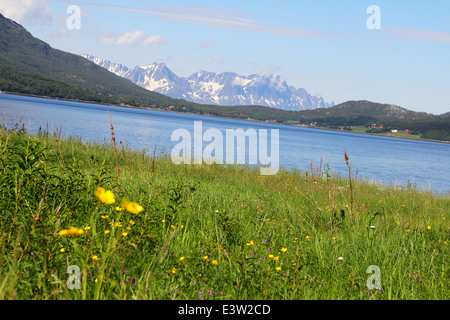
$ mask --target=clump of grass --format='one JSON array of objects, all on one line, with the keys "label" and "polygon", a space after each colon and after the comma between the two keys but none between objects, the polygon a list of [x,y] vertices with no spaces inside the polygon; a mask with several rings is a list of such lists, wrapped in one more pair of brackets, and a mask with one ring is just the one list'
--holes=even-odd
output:
[{"label": "clump of grass", "polygon": [[[80,139],[64,138],[46,133],[32,136],[20,130],[8,131],[2,128],[0,136],[0,299],[444,299],[449,296],[448,257],[450,199],[448,195],[437,195],[419,190],[383,188],[359,180],[322,173],[322,166],[312,174],[283,170],[272,176],[260,176],[258,170],[239,166],[202,165],[192,166],[174,165],[167,156],[156,157],[109,144],[83,143]],[[368,288],[368,266],[377,265],[381,272],[381,289]],[[79,290],[68,285],[70,265],[79,267]],[[94,194],[99,185],[114,195],[114,203]],[[121,200],[130,200],[142,207],[142,211],[127,211]],[[59,232],[77,227],[80,233],[69,238]]]}]

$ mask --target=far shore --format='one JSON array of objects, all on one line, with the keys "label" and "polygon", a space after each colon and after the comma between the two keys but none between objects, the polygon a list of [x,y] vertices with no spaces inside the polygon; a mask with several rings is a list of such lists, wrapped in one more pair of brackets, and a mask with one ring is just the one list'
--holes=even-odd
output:
[{"label": "far shore", "polygon": [[0,94],[6,94],[11,95],[31,97],[55,100],[59,100],[73,102],[110,106],[128,108],[140,109],[172,113],[185,114],[209,117],[228,119],[247,121],[250,121],[268,124],[273,124],[290,126],[307,128],[319,130],[333,131],[350,133],[354,134],[358,134],[378,136],[382,137],[412,140],[435,142],[441,143],[450,144],[450,141],[428,139],[409,137],[402,137],[394,135],[390,136],[383,134],[358,132],[335,129],[324,127],[313,126],[305,125],[300,126],[297,124],[290,124],[274,122],[268,122],[264,120],[260,120],[248,118],[241,118],[221,116],[214,115],[208,114],[200,114],[188,112],[183,112],[170,110],[156,109],[151,108],[147,107],[140,107],[127,105],[123,105],[109,104],[100,102],[88,101],[73,99],[59,98],[29,94],[10,92],[4,91],[0,91]]}]

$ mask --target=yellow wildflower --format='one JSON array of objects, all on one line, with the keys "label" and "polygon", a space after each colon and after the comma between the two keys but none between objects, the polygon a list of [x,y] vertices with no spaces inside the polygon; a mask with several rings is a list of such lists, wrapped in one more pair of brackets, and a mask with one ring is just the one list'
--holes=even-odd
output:
[{"label": "yellow wildflower", "polygon": [[217,265],[218,261],[217,263],[217,260],[213,260],[212,263],[212,264]]},{"label": "yellow wildflower", "polygon": [[108,219],[109,217],[109,215],[102,215],[101,218],[104,219]]},{"label": "yellow wildflower", "polygon": [[87,231],[91,229],[91,228],[92,227],[88,226],[83,229],[86,231]]},{"label": "yellow wildflower", "polygon": [[96,190],[94,192],[95,196],[103,203],[106,204],[110,204],[115,203],[115,197],[111,190],[106,190],[103,188],[99,186],[98,186]]},{"label": "yellow wildflower", "polygon": [[431,230],[431,226],[428,226],[427,229],[430,230]]},{"label": "yellow wildflower", "polygon": [[91,257],[93,259],[91,260],[97,261],[101,259],[97,256],[95,255]]},{"label": "yellow wildflower", "polygon": [[132,225],[135,225],[135,222],[132,220],[131,220],[128,222]]},{"label": "yellow wildflower", "polygon": [[129,234],[126,232],[122,232],[122,236],[125,237]]},{"label": "yellow wildflower", "polygon": [[105,230],[104,232],[105,234],[109,234],[110,232],[110,230]]},{"label": "yellow wildflower", "polygon": [[204,258],[203,259],[207,260],[208,258],[208,256],[206,255],[202,257]]},{"label": "yellow wildflower", "polygon": [[125,209],[129,212],[135,214],[137,214],[143,211],[144,210],[142,206],[137,203],[130,201],[127,200],[127,201],[122,202],[121,207]]},{"label": "yellow wildflower", "polygon": [[276,267],[275,270],[277,271],[281,271],[281,267]]},{"label": "yellow wildflower", "polygon": [[185,257],[183,256],[179,258],[180,261],[184,261]]},{"label": "yellow wildflower", "polygon": [[172,269],[172,273],[175,274],[176,274],[177,270],[177,268],[173,267]]},{"label": "yellow wildflower", "polygon": [[283,252],[283,253],[287,251],[287,248],[283,247],[282,249],[281,247],[281,252]]},{"label": "yellow wildflower", "polygon": [[63,249],[62,247],[60,250],[61,253],[64,253],[65,251],[64,247]]},{"label": "yellow wildflower", "polygon": [[85,232],[83,231],[85,230],[74,227],[72,227],[68,229],[64,229],[59,232],[59,235],[62,236],[76,236],[81,235]]}]

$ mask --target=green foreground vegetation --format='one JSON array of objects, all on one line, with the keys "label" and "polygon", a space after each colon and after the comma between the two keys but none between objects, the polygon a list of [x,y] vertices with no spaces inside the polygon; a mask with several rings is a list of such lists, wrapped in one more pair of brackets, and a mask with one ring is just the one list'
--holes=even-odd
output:
[{"label": "green foreground vegetation", "polygon": [[[450,196],[434,194],[412,188],[391,188],[357,180],[352,174],[350,154],[348,178],[335,176],[330,171],[314,165],[307,171],[282,171],[272,176],[260,176],[259,170],[237,166],[206,165],[176,166],[166,154],[155,157],[117,145],[112,135],[111,143],[94,144],[43,133],[31,135],[19,130],[5,130],[0,131],[0,299],[286,299],[449,299],[449,221]],[[368,269],[376,265],[380,272],[380,289]]]}]

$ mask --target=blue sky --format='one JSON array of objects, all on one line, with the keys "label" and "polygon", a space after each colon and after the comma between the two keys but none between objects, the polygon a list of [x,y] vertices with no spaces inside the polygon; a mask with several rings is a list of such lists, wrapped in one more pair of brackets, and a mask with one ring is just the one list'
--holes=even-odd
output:
[{"label": "blue sky", "polygon": [[[450,0],[412,0],[344,0],[291,0],[271,1],[263,0],[121,1],[1,0],[0,12],[20,23],[35,36],[49,43],[52,47],[77,54],[87,53],[132,67],[162,61],[179,76],[188,76],[200,70],[216,72],[233,72],[245,76],[252,74],[271,74],[283,77],[289,85],[304,88],[313,95],[319,95],[329,102],[339,103],[350,100],[368,100],[376,102],[396,104],[411,110],[439,114],[450,111]],[[71,14],[66,11],[71,4],[80,7],[80,29],[69,29],[66,23]],[[374,13],[366,11],[373,4],[379,8],[379,29],[368,29],[367,24]]]}]

